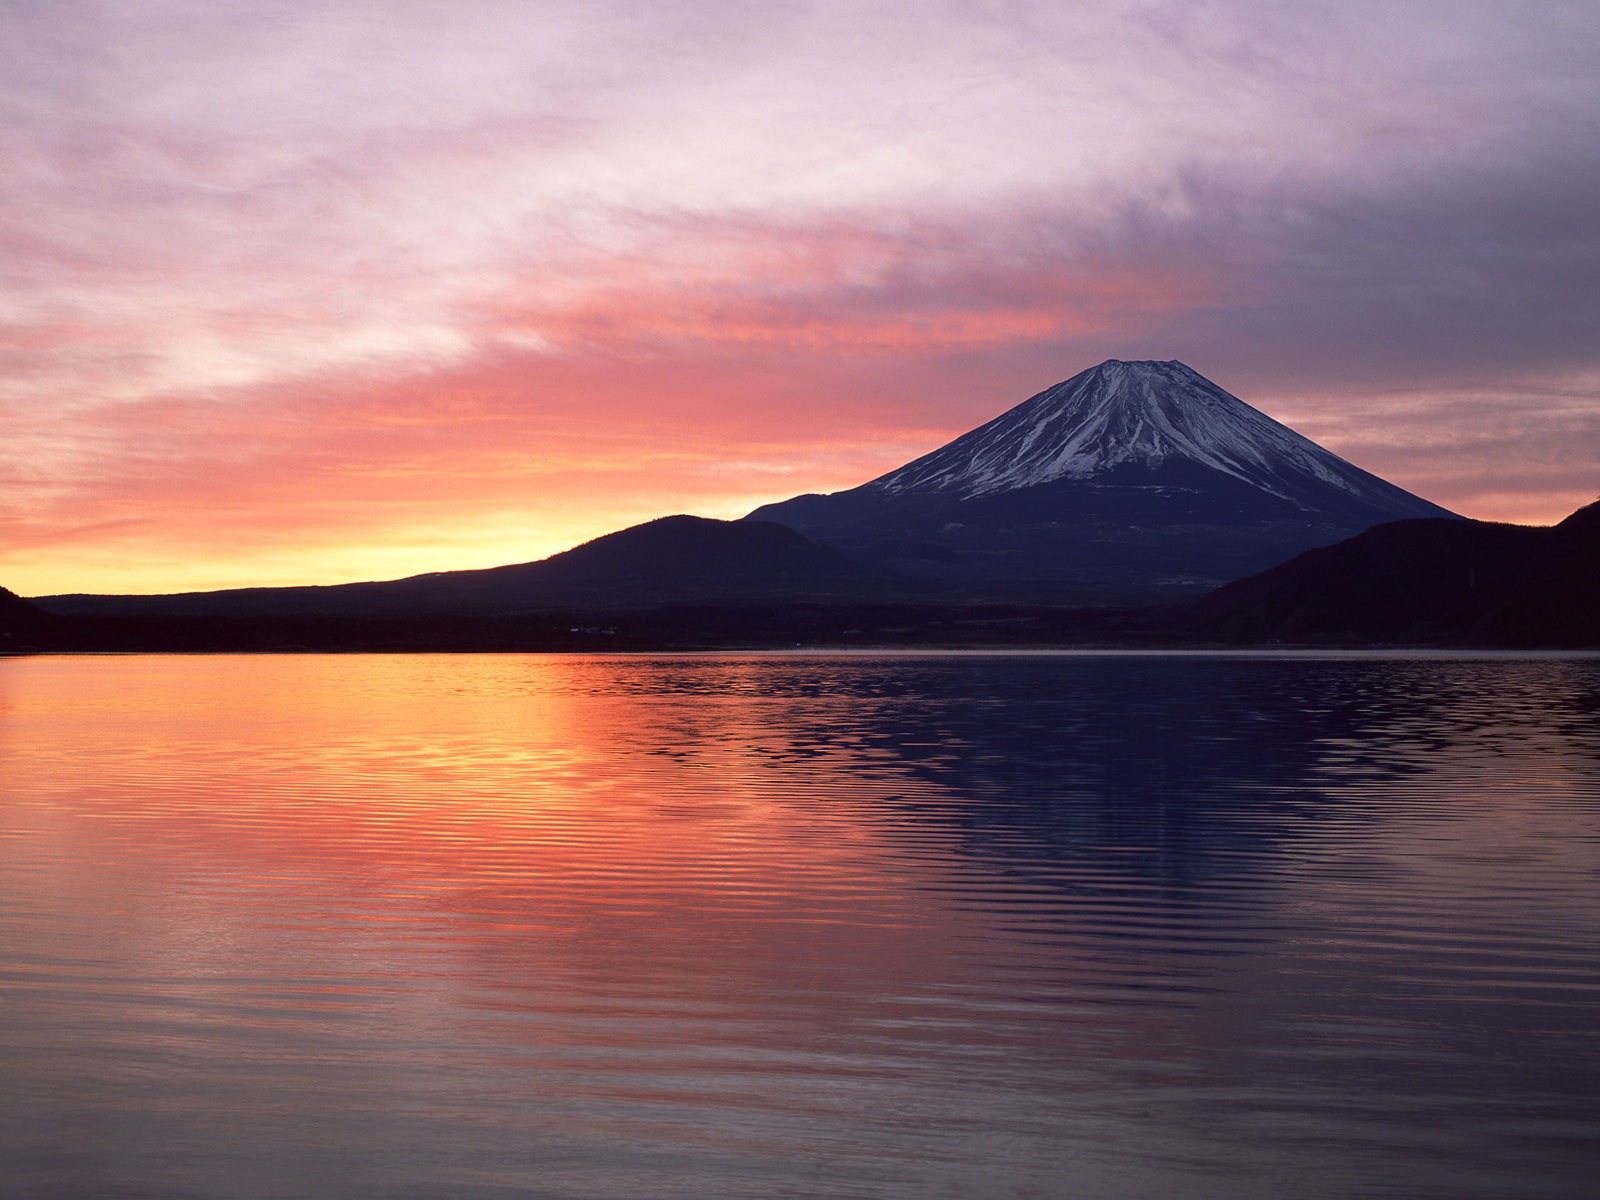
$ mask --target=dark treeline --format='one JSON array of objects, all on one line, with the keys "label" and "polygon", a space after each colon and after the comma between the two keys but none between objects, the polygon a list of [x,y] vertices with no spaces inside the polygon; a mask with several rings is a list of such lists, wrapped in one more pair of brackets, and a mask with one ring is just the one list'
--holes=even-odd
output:
[{"label": "dark treeline", "polygon": [[1029,606],[979,606],[836,605],[797,603],[680,606],[632,611],[564,612],[505,617],[149,616],[100,617],[41,614],[6,630],[0,643],[11,652],[608,652],[813,648],[940,647],[1153,646],[1184,638],[1172,615],[1109,609],[1064,609]]}]

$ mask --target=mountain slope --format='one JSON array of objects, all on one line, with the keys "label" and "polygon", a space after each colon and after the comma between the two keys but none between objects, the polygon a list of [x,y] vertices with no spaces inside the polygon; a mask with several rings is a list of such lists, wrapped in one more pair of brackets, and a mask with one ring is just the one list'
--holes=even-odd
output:
[{"label": "mountain slope", "polygon": [[1348,463],[1229,394],[1182,363],[1108,361],[1047,390],[931,453],[855,489],[826,496],[808,495],[756,509],[749,519],[779,521],[882,568],[959,587],[1056,593],[1077,599],[1154,599],[1198,591],[1265,568],[1312,546],[1331,543],[1385,520],[1454,515]]},{"label": "mountain slope", "polygon": [[1381,643],[1563,647],[1600,646],[1600,502],[1580,510],[1555,527],[1530,527],[1461,520],[1414,520],[1381,525],[1342,543],[1310,551],[1259,575],[1232,583],[1193,604],[1184,621],[1190,632],[1226,641],[1331,644]]},{"label": "mountain slope", "polygon": [[1577,511],[1552,529],[1542,560],[1508,596],[1474,624],[1474,633],[1500,643],[1533,645],[1542,644],[1600,647],[1600,500]]},{"label": "mountain slope", "polygon": [[614,609],[707,601],[757,601],[852,597],[881,591],[887,584],[878,574],[786,527],[766,522],[731,522],[682,515],[666,517],[603,536],[540,561],[486,569],[429,574],[391,581],[317,587],[258,588],[158,596],[55,596],[36,600],[46,611],[73,615],[344,616],[508,615],[567,608]]},{"label": "mountain slope", "polygon": [[25,647],[32,644],[37,637],[49,635],[54,626],[54,619],[47,612],[5,588],[0,588],[0,651]]}]

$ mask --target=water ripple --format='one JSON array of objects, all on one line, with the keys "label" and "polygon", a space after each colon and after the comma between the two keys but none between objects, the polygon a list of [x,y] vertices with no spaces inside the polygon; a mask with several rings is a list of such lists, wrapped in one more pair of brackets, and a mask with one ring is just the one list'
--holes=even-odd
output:
[{"label": "water ripple", "polygon": [[0,662],[0,1005],[0,1157],[16,1196],[675,1196],[1582,1196],[1600,1165],[1600,720],[1600,660],[1469,656],[724,655],[700,658],[483,656],[30,659]]}]

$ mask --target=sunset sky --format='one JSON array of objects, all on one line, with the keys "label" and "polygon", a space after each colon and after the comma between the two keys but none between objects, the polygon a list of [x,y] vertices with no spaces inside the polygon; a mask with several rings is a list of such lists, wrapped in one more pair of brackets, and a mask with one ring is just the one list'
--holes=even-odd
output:
[{"label": "sunset sky", "polygon": [[1593,2],[1296,3],[1274,0],[1030,3],[420,2],[0,0],[0,584],[26,595],[345,581],[532,560],[620,527],[676,511],[731,518],[767,501],[863,483],[1106,357],[1176,359],[1354,462],[1467,516],[1547,523],[1600,492],[1600,7]]}]

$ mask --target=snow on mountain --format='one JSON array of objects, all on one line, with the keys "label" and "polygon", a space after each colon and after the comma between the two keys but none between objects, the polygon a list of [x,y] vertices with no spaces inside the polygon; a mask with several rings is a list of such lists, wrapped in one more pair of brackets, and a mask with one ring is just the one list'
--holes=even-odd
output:
[{"label": "snow on mountain", "polygon": [[865,487],[891,494],[937,491],[965,499],[1067,479],[1088,480],[1123,466],[1158,468],[1170,460],[1186,460],[1292,501],[1301,489],[1291,485],[1297,475],[1361,496],[1370,490],[1374,478],[1230,394],[1179,361],[1109,361],[1050,388],[945,446],[869,483]]}]

